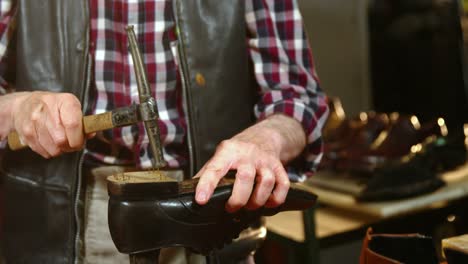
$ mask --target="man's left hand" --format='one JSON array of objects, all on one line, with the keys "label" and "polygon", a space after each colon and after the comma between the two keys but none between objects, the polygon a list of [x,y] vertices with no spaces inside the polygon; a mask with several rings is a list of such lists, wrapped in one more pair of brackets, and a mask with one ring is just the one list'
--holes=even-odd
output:
[{"label": "man's left hand", "polygon": [[231,138],[220,143],[214,155],[194,177],[200,177],[196,192],[196,202],[202,205],[207,203],[221,178],[230,170],[237,170],[232,194],[225,207],[228,212],[233,212],[243,207],[253,210],[263,206],[270,207],[275,207],[284,203],[290,185],[289,178],[284,168],[283,164],[301,153],[306,143],[305,133],[299,122],[289,117],[277,114],[269,117],[245,130]]}]

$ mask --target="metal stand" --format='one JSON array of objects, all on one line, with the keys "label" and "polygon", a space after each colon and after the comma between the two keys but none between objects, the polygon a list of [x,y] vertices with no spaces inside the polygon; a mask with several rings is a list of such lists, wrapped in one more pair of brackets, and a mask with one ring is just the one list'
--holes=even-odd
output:
[{"label": "metal stand", "polygon": [[156,251],[151,251],[142,253],[134,254],[130,254],[130,264],[158,264],[159,262],[159,255],[160,251],[158,250],[154,250]]},{"label": "metal stand", "polygon": [[206,257],[206,264],[219,264],[221,263],[219,259],[219,257],[216,253],[216,251],[213,251],[210,255]]}]

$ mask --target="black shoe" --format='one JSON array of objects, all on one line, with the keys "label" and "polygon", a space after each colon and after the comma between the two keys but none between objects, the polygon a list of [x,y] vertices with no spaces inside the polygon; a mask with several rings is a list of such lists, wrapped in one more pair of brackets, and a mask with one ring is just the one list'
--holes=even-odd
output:
[{"label": "black shoe", "polygon": [[439,188],[445,184],[438,176],[439,172],[450,170],[465,163],[467,151],[464,142],[464,138],[460,138],[439,137],[431,136],[424,141],[426,142],[414,146],[411,153],[397,161],[389,163],[377,169],[374,174],[369,180],[365,189],[359,195],[357,199],[361,201],[377,201],[390,200],[410,197],[431,192]]},{"label": "black shoe", "polygon": [[132,254],[159,249],[165,247],[182,246],[206,255],[215,248],[220,248],[238,236],[241,231],[258,220],[261,216],[271,216],[281,211],[294,210],[303,210],[314,206],[317,196],[298,184],[292,184],[284,204],[276,208],[262,208],[251,211],[243,209],[231,214],[225,211],[225,205],[232,192],[233,184],[233,179],[222,179],[208,203],[202,207],[195,202],[195,188],[199,179],[188,180],[180,182],[173,181],[161,175],[162,172],[140,172],[112,176],[108,177],[108,188],[110,197],[108,210],[109,227],[112,238],[118,250],[123,253]]}]

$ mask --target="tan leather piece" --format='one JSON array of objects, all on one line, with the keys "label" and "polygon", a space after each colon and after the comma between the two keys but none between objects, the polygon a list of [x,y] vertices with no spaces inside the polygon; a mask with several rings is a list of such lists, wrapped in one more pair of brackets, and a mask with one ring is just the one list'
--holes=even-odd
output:
[{"label": "tan leather piece", "polygon": [[360,264],[397,264],[401,263],[401,262],[393,260],[377,253],[369,249],[368,246],[372,238],[372,229],[370,226],[367,230],[366,235],[363,241],[360,258]]},{"label": "tan leather piece", "polygon": [[[373,237],[374,237],[372,228],[370,226],[366,232],[365,238],[363,240],[361,251],[360,255],[359,264],[402,264],[402,262],[386,257],[373,251],[369,248],[369,244]],[[401,237],[401,234],[379,234],[376,236],[395,237]],[[419,235],[415,233],[413,234],[404,234],[407,236],[415,236]],[[443,260],[440,264],[451,264]]]},{"label": "tan leather piece", "polygon": [[328,104],[330,112],[327,120],[324,126],[323,130],[323,134],[325,138],[331,133],[338,128],[343,121],[346,117],[346,115],[341,103],[341,100],[337,97],[329,97],[328,100],[329,100]]}]

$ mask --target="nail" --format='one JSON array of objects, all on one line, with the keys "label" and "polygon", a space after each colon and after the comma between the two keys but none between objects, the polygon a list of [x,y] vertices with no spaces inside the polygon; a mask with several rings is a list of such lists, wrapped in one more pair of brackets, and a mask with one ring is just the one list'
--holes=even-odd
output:
[{"label": "nail", "polygon": [[205,192],[203,191],[199,191],[198,193],[197,191],[196,199],[198,202],[202,202],[202,203],[206,202],[207,196]]}]

